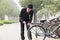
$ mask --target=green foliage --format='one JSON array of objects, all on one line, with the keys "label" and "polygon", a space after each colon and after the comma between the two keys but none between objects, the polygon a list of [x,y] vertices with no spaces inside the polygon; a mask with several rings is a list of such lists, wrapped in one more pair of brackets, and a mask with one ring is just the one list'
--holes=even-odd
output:
[{"label": "green foliage", "polygon": [[4,21],[0,20],[0,25],[3,25],[4,23]]},{"label": "green foliage", "polygon": [[8,15],[10,17],[18,17],[18,15],[19,11],[17,9],[11,8],[10,8],[9,12],[5,15]]},{"label": "green foliage", "polygon": [[21,0],[20,5],[21,3],[22,7],[26,7],[28,3],[32,3],[34,7],[34,10],[37,11],[43,8],[46,8],[52,10],[53,12],[54,13],[60,10],[60,0]]},{"label": "green foliage", "polygon": [[45,9],[46,8],[50,9],[53,13],[56,12],[57,12],[58,8],[56,5],[50,4],[52,5],[45,5]]},{"label": "green foliage", "polygon": [[21,0],[21,2],[20,2],[22,7],[27,7],[28,4],[31,3],[33,4],[35,12],[36,11],[41,9],[41,7],[42,1],[40,0]]},{"label": "green foliage", "polygon": [[5,0],[0,0],[0,19],[4,19],[4,15],[7,15],[11,17],[11,16],[14,17],[18,17],[18,12],[20,12],[16,9],[18,8],[14,8]]},{"label": "green foliage", "polygon": [[7,14],[10,8],[9,4],[7,2],[3,1],[1,1],[0,4],[0,16],[2,16],[6,14],[6,12]]},{"label": "green foliage", "polygon": [[37,13],[38,16],[36,16],[40,19],[44,16],[47,18],[49,18],[49,16],[52,16],[52,11],[46,8],[42,8],[44,9],[39,10]]},{"label": "green foliage", "polygon": [[0,25],[7,24],[11,24],[16,22],[12,20],[11,20],[0,20]]},{"label": "green foliage", "polygon": [[6,21],[5,19],[4,24],[11,24],[16,22],[14,21],[8,20]]}]

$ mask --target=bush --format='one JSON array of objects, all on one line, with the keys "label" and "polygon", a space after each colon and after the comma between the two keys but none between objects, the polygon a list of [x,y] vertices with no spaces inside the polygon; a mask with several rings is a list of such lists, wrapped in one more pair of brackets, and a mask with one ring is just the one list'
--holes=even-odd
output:
[{"label": "bush", "polygon": [[16,22],[9,20],[8,20],[3,22],[5,23],[3,24],[11,24]]},{"label": "bush", "polygon": [[6,24],[10,24],[15,23],[15,21],[9,20],[0,20],[0,25]]},{"label": "bush", "polygon": [[0,20],[0,25],[3,25],[4,23],[4,21]]}]

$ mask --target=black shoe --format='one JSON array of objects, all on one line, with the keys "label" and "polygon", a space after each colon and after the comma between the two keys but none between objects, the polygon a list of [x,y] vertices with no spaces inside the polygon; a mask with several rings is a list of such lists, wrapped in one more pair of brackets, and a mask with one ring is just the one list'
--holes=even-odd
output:
[{"label": "black shoe", "polygon": [[24,40],[23,38],[22,40]]},{"label": "black shoe", "polygon": [[26,39],[22,39],[20,40],[24,40]]}]

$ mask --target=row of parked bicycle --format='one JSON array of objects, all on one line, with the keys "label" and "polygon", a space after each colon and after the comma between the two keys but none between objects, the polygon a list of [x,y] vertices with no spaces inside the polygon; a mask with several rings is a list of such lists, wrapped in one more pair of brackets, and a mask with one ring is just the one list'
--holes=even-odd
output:
[{"label": "row of parked bicycle", "polygon": [[[60,38],[60,16],[57,17],[55,19],[55,17],[49,20],[40,20],[40,23],[36,24],[38,23],[33,23],[35,24],[31,26],[28,30],[28,36],[29,40],[30,40],[30,35],[29,37],[30,31],[33,35],[31,36],[35,35],[36,39],[37,40],[38,39],[39,40],[38,37],[39,37],[43,40],[45,40],[47,36],[48,37],[51,38],[49,37],[54,38]],[[34,40],[34,39],[33,38],[33,40]]]}]

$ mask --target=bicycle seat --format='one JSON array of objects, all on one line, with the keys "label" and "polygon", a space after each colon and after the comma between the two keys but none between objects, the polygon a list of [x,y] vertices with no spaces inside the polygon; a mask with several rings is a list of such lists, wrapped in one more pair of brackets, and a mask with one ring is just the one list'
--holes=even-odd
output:
[{"label": "bicycle seat", "polygon": [[55,19],[50,20],[50,22],[53,21],[53,22],[57,22],[57,21],[56,17]]},{"label": "bicycle seat", "polygon": [[40,20],[41,23],[43,23],[47,21],[48,20]]}]

